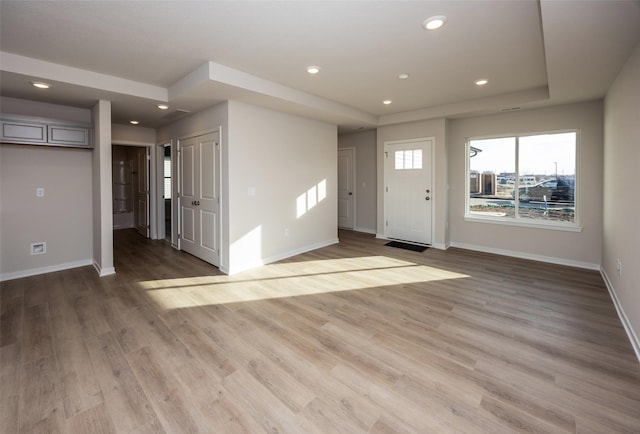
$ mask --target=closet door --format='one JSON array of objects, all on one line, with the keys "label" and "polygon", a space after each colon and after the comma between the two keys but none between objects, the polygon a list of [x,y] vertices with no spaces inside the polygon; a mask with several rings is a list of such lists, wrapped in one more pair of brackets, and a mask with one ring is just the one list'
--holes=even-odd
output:
[{"label": "closet door", "polygon": [[220,158],[219,135],[217,132],[180,141],[179,146],[180,174],[180,224],[179,243],[180,249],[214,265],[219,266],[220,258],[219,235],[220,231],[219,216],[219,166]]}]

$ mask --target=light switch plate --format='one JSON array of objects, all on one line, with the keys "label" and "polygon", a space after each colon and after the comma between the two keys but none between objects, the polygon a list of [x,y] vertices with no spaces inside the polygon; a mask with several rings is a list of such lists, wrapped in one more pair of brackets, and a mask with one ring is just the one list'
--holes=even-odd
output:
[{"label": "light switch plate", "polygon": [[45,193],[45,192],[44,188],[36,188],[36,197],[44,197]]}]

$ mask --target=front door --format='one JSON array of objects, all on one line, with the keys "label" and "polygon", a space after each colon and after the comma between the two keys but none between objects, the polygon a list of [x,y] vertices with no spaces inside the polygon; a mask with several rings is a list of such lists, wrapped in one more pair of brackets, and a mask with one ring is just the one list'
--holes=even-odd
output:
[{"label": "front door", "polygon": [[355,149],[340,149],[338,152],[338,226],[342,228],[354,229],[355,202],[354,197],[355,186],[354,171],[354,159]]},{"label": "front door", "polygon": [[213,133],[180,141],[179,145],[180,171],[180,221],[179,248],[201,259],[219,267],[220,258],[219,221],[219,169],[220,155],[219,132]]},{"label": "front door", "polygon": [[423,139],[401,141],[385,143],[385,171],[385,237],[423,244],[432,244],[432,198],[433,194],[431,182],[432,176],[432,141]]}]

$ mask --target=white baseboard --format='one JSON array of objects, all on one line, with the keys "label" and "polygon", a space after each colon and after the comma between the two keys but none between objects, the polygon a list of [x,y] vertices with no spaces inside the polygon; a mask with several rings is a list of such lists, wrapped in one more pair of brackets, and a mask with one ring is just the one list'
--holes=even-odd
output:
[{"label": "white baseboard", "polygon": [[640,341],[622,307],[617,296],[614,288],[608,276],[603,268],[599,269],[617,312],[623,326],[628,336],[634,351],[640,363]]},{"label": "white baseboard", "polygon": [[6,273],[0,273],[0,281],[6,281],[26,277],[65,270],[75,268],[91,265],[93,261],[90,259],[85,259],[66,263],[43,267]]},{"label": "white baseboard", "polygon": [[113,267],[101,268],[101,267],[98,263],[94,261],[93,264],[94,267],[98,273],[99,277],[102,277],[110,275],[116,274],[115,268]]},{"label": "white baseboard", "polygon": [[355,231],[370,234],[376,234],[376,231],[372,229],[363,228],[359,227],[355,227],[354,230]]},{"label": "white baseboard", "polygon": [[452,242],[449,246],[463,249],[495,254],[500,255],[513,257],[567,266],[598,271],[600,270],[600,265],[598,264],[572,260],[561,258],[526,253],[508,250],[499,249],[463,243]]},{"label": "white baseboard", "polygon": [[228,269],[218,268],[223,272],[230,275],[235,274],[265,265],[294,256],[331,245],[339,243],[337,238],[319,242],[286,252],[269,257],[250,262],[244,263],[237,266],[230,266]]},{"label": "white baseboard", "polygon": [[430,246],[433,248],[441,250],[447,250],[449,247],[449,245],[441,243],[434,243]]}]

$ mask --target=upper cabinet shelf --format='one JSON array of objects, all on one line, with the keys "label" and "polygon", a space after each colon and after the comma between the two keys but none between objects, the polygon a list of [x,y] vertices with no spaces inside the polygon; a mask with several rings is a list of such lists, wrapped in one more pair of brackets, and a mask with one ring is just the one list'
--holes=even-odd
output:
[{"label": "upper cabinet shelf", "polygon": [[1,122],[1,135],[0,139],[2,143],[28,144],[71,147],[92,148],[91,133],[91,125],[42,120],[34,121],[20,116],[2,115]]}]

